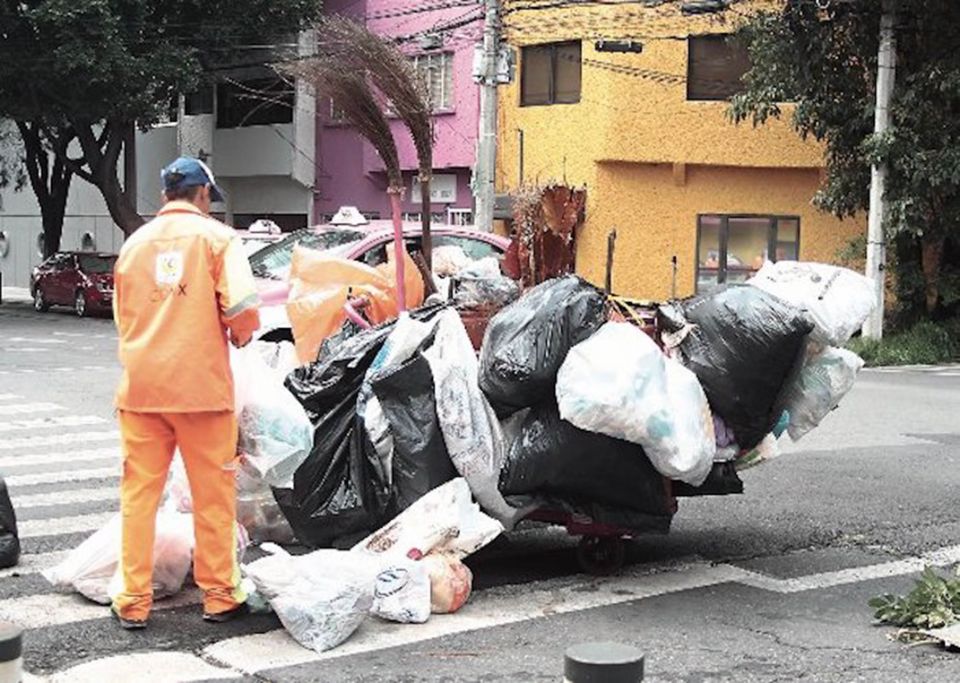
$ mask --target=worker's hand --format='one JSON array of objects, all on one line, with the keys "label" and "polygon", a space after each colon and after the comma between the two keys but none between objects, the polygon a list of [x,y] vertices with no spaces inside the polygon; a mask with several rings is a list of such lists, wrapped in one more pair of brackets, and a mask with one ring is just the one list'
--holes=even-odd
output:
[{"label": "worker's hand", "polygon": [[231,329],[229,332],[229,338],[232,345],[237,348],[243,348],[250,343],[252,339],[252,335],[247,335],[246,338],[238,338],[234,332]]}]

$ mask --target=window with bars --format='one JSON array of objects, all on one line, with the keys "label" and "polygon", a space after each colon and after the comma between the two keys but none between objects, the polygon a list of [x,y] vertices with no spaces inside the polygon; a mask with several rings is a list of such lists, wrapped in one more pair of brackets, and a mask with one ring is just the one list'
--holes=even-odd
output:
[{"label": "window with bars", "polygon": [[452,226],[456,226],[460,227],[473,225],[473,211],[470,209],[456,209],[452,208],[448,210],[448,224]]},{"label": "window with bars", "polygon": [[433,112],[448,111],[454,109],[453,90],[453,53],[447,52],[439,52],[426,54],[416,55],[411,58],[415,68],[427,87],[431,108]]},{"label": "window with bars", "polygon": [[742,283],[753,275],[766,261],[797,260],[799,256],[800,221],[798,217],[781,216],[731,215],[706,214],[698,216],[696,290],[702,292],[724,283]]},{"label": "window with bars", "polygon": [[521,106],[580,103],[582,74],[581,53],[581,43],[577,41],[530,46],[522,48],[521,65]]}]

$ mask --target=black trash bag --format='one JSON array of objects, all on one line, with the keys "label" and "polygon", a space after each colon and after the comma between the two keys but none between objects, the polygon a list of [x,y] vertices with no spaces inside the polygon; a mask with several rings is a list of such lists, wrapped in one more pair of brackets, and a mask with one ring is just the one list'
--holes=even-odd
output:
[{"label": "black trash bag", "polygon": [[799,368],[807,336],[814,328],[800,309],[756,287],[732,284],[660,309],[660,327],[667,332],[679,332],[680,361],[698,376],[713,411],[733,430],[740,448],[748,450],[756,446],[775,426],[782,413],[782,393],[793,373]]},{"label": "black trash bag", "polygon": [[4,480],[0,477],[0,569],[12,567],[19,563],[20,551],[20,545],[15,512],[6,487]]},{"label": "black trash bag", "polygon": [[393,487],[397,512],[404,510],[425,494],[458,475],[449,456],[440,427],[436,411],[435,388],[429,363],[419,351],[416,355],[389,374],[375,380],[372,385],[388,423],[394,444],[392,463]]},{"label": "black trash bag", "polygon": [[549,402],[531,410],[524,421],[520,434],[510,447],[500,478],[499,488],[504,495],[539,494],[571,501],[588,501],[593,504],[612,506],[653,515],[673,514],[665,480],[655,469],[639,445],[580,429],[561,419],[555,402]]},{"label": "black trash bag", "polygon": [[274,496],[298,539],[307,546],[327,547],[343,537],[363,536],[379,527],[385,511],[384,501],[377,494],[378,481],[367,451],[373,448],[355,411],[358,390],[345,395],[335,409],[328,412],[317,426],[313,450],[294,475],[293,489],[274,489]]},{"label": "black trash bag", "polygon": [[573,274],[544,282],[525,293],[520,299],[504,308],[492,319],[487,327],[481,350],[479,385],[501,417],[523,408],[538,405],[554,395],[556,376],[570,348],[593,334],[607,319],[606,296],[599,290]]},{"label": "black trash bag", "polygon": [[[356,331],[356,326],[347,321],[340,331],[323,342],[316,362],[295,369],[285,380],[285,385],[304,407],[313,424],[317,423],[324,414],[335,407],[344,393],[352,390],[355,385],[358,389],[368,369],[395,325],[395,319],[371,329]],[[444,309],[446,305],[436,305],[419,308],[408,313],[415,320],[426,321],[431,319]]]},{"label": "black trash bag", "polygon": [[[655,514],[573,498],[542,497],[538,496],[536,500],[538,507],[528,517],[533,520],[559,524],[572,524],[570,530],[571,534],[597,535],[602,531],[610,532],[615,530],[636,535],[643,534],[665,534],[669,532],[675,508]],[[532,502],[529,497],[507,497],[508,502],[518,507],[526,507]]]},{"label": "black trash bag", "polygon": [[743,483],[738,474],[734,462],[715,462],[706,480],[699,486],[693,486],[684,482],[673,481],[673,496],[678,497],[719,496],[725,495],[742,494],[744,490]]}]

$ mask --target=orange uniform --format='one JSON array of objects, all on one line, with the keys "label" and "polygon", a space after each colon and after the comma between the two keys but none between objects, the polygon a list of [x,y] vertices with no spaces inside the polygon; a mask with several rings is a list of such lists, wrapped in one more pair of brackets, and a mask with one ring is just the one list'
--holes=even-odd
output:
[{"label": "orange uniform", "polygon": [[235,463],[237,434],[232,376],[229,364],[228,337],[242,347],[259,326],[256,289],[249,265],[235,231],[202,213],[191,202],[171,201],[162,208],[155,219],[135,232],[122,247],[115,271],[114,313],[119,333],[119,357],[124,370],[116,397],[124,458],[121,498],[123,529],[121,565],[124,591],[114,599],[114,609],[125,619],[146,620],[152,604],[152,554],[156,513],[175,448],[179,446],[193,494],[196,544],[194,576],[205,593],[204,608],[207,613],[227,612],[243,601],[235,555]]}]

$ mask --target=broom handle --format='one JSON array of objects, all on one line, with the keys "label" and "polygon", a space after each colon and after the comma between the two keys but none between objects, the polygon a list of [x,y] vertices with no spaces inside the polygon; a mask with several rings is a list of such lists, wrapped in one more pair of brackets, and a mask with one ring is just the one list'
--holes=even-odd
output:
[{"label": "broom handle", "polygon": [[396,264],[395,268],[396,282],[397,309],[400,313],[406,310],[405,283],[405,261],[406,251],[402,231],[400,194],[396,192],[390,192],[390,198],[394,231],[394,240]]}]

